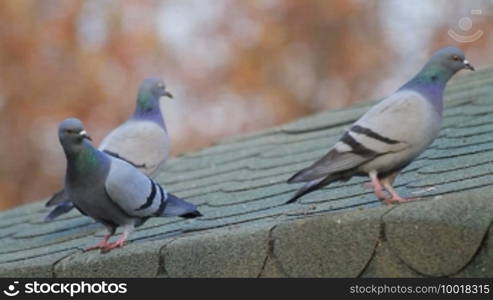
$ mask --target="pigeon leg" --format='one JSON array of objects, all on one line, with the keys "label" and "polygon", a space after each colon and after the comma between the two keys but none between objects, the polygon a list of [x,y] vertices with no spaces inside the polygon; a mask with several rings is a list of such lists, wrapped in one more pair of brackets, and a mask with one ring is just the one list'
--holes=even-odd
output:
[{"label": "pigeon leg", "polygon": [[112,233],[107,233],[103,238],[98,244],[92,247],[90,247],[84,250],[84,252],[85,252],[98,249],[102,249],[108,246],[109,244],[108,242],[109,238],[114,234]]},{"label": "pigeon leg", "polygon": [[128,236],[128,233],[124,232],[116,242],[112,243],[110,243],[101,248],[103,252],[107,252],[113,249],[124,246]]},{"label": "pigeon leg", "polygon": [[105,252],[107,252],[113,249],[124,246],[126,243],[128,237],[134,227],[132,226],[125,226],[124,230],[119,239],[113,243],[108,244],[104,247],[101,249]]},{"label": "pigeon leg", "polygon": [[385,178],[381,181],[385,189],[390,193],[391,197],[389,198],[384,199],[384,202],[388,204],[396,203],[400,203],[405,202],[410,200],[405,198],[404,198],[399,195],[395,190],[392,185],[394,180],[398,173],[395,173]]},{"label": "pigeon leg", "polygon": [[374,192],[377,197],[381,200],[383,200],[386,198],[384,193],[383,191],[382,184],[381,184],[376,171],[370,171],[369,174],[371,180],[371,184],[373,185]]}]

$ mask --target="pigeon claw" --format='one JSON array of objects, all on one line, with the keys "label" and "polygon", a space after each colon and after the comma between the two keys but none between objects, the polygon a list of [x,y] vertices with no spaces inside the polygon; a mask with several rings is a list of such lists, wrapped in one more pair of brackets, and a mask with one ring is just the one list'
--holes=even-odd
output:
[{"label": "pigeon claw", "polygon": [[116,248],[122,247],[127,243],[126,240],[119,240],[113,243],[107,244],[106,246],[101,248],[101,252],[104,253],[106,253]]},{"label": "pigeon claw", "polygon": [[95,246],[84,249],[84,252],[92,251],[93,250],[102,249],[108,246],[109,245],[108,241],[111,236],[111,234],[107,234],[109,235],[105,235],[101,241],[96,245]]},{"label": "pigeon claw", "polygon": [[393,195],[392,197],[384,199],[384,203],[391,205],[391,204],[402,203],[410,201],[411,199],[404,198],[397,195]]},{"label": "pigeon claw", "polygon": [[90,251],[104,248],[104,247],[98,244],[98,245],[84,249],[83,252],[88,252]]},{"label": "pigeon claw", "polygon": [[129,233],[130,232],[128,228],[126,228],[119,239],[115,242],[114,243],[110,243],[101,248],[101,252],[104,253],[108,252],[116,248],[122,247],[126,244]]}]

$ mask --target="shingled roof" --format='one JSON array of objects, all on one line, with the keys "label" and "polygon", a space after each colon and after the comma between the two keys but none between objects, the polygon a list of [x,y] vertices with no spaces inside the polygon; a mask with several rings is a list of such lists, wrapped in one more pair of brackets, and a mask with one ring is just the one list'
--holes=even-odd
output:
[{"label": "shingled roof", "polygon": [[296,171],[323,155],[349,125],[368,109],[373,102],[368,102],[345,109],[317,114],[286,125],[250,134],[228,138],[211,147],[176,158],[170,161],[157,177],[170,191],[197,204],[204,216],[198,219],[160,218],[151,219],[131,236],[129,245],[105,254],[95,251],[84,253],[81,249],[97,242],[104,233],[103,227],[74,211],[52,222],[43,223],[47,211],[41,202],[20,207],[0,213],[0,276],[29,277],[102,277],[345,277],[453,276],[472,277],[493,276],[493,106],[493,68],[459,76],[447,86],[444,124],[439,139],[397,178],[396,187],[403,196],[420,197],[419,201],[387,206],[378,201],[372,193],[361,186],[366,178],[356,178],[344,183],[333,184],[323,190],[308,195],[296,203],[283,205],[298,186],[285,184],[286,179]]}]

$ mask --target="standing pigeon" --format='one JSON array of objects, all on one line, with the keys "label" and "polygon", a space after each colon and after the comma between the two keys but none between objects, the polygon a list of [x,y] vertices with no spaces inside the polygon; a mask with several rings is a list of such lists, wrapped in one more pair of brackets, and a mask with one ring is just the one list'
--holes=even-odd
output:
[{"label": "standing pigeon", "polygon": [[[141,84],[138,94],[136,108],[134,112],[128,120],[110,132],[101,142],[99,149],[113,156],[129,162],[142,171],[145,175],[151,175],[167,160],[170,147],[170,142],[166,127],[160,107],[159,101],[161,97],[166,96],[172,98],[172,96],[165,88],[164,82],[158,78],[145,78]],[[73,208],[73,204],[67,200],[63,189],[52,196],[45,205],[48,206],[57,205],[48,215],[45,219],[47,221],[52,220],[61,215],[68,212]]]},{"label": "standing pigeon", "polygon": [[138,94],[136,108],[132,116],[124,123],[110,132],[102,141],[99,148],[109,154],[127,161],[148,175],[152,175],[157,169],[168,157],[170,146],[170,142],[165,123],[161,112],[159,100],[162,96],[173,97],[165,88],[163,81],[158,78],[147,78],[141,84]]},{"label": "standing pigeon", "polygon": [[[178,216],[186,218],[194,218],[202,215],[195,206],[165,191],[163,187],[137,169],[132,164],[109,155],[93,147],[81,121],[74,118],[65,119],[60,125],[58,132],[60,142],[66,155],[67,164],[64,189],[66,197],[84,214],[103,224],[107,228],[109,233],[94,247],[88,249],[100,249],[107,251],[123,245],[134,228],[143,224],[150,217]],[[120,238],[115,243],[108,243],[109,239],[120,225],[124,230]]]},{"label": "standing pigeon", "polygon": [[[443,93],[446,84],[453,75],[460,70],[467,69],[474,70],[473,66],[469,64],[461,50],[453,47],[447,47],[437,51],[418,74],[394,93],[374,106],[350,127],[324,157],[305,169],[301,170],[289,179],[287,183],[306,182],[287,203],[293,202],[304,195],[321,188],[335,181],[347,181],[353,176],[369,176],[376,196],[387,204],[395,202],[402,202],[408,200],[399,196],[392,186],[396,176],[433,142],[438,135],[442,120],[443,100]],[[385,196],[383,189],[390,193],[390,197]]]}]

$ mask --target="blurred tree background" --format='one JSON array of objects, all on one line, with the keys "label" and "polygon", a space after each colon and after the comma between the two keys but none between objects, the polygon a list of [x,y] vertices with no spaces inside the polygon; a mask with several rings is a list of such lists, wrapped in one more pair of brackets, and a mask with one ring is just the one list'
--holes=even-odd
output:
[{"label": "blurred tree background", "polygon": [[[85,1],[43,0],[0,0],[0,210],[46,197],[62,186],[65,161],[57,136],[57,124],[66,117],[74,116],[82,119],[97,145],[108,131],[128,118],[134,107],[138,85],[144,77],[160,76],[177,99],[163,103],[175,155],[209,145],[221,137],[261,129],[290,121],[319,111],[347,106],[357,101],[376,99],[392,92],[419,69],[433,51],[443,46],[454,45],[463,48],[471,62],[478,67],[490,65],[493,58],[492,1],[440,1],[418,0],[413,1],[313,0],[89,0]],[[484,34],[473,42],[462,43],[450,38],[449,29],[467,37],[480,30]]]}]

